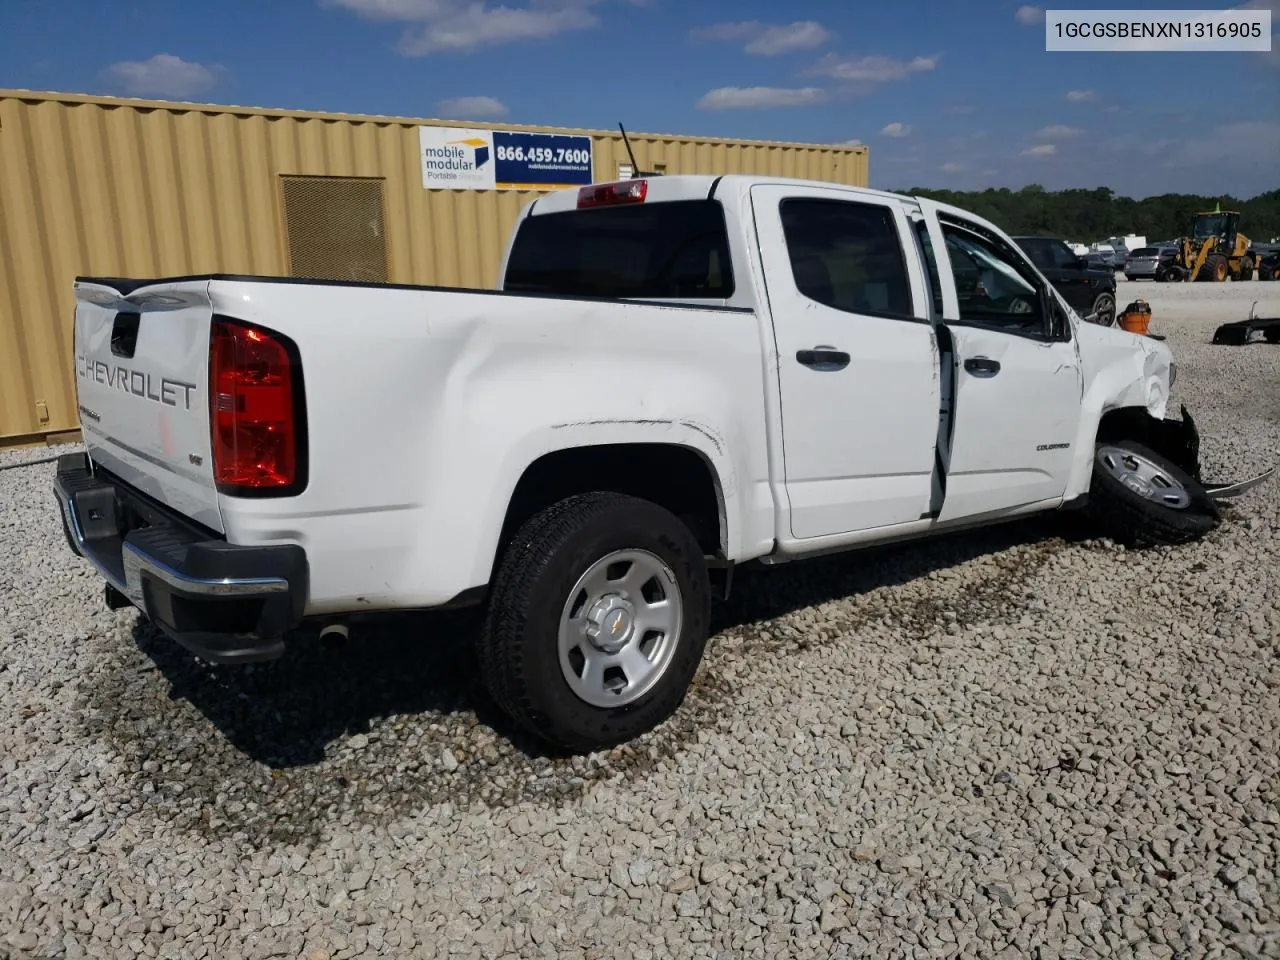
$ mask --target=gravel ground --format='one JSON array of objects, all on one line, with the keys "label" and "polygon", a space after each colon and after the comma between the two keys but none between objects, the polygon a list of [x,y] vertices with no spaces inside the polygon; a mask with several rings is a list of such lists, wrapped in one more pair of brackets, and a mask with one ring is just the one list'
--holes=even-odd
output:
[{"label": "gravel ground", "polygon": [[[0,455],[0,955],[18,957],[770,957],[1280,957],[1280,482],[1241,497],[1223,528],[1193,547],[1132,553],[1043,519],[933,544],[813,562],[744,578],[720,620],[695,690],[674,720],[627,748],[579,759],[549,758],[513,734],[485,702],[467,648],[469,617],[410,618],[346,645],[303,643],[270,668],[219,670],[199,665],[123,612],[103,608],[100,582],[65,547],[49,491],[51,465],[7,468],[49,455],[42,449]],[[1146,295],[1181,364],[1175,395],[1198,416],[1209,478],[1240,478],[1280,460],[1280,346],[1211,347],[1214,325],[1246,316],[1252,296],[1268,295],[1258,310],[1280,315],[1280,284],[1159,286],[1122,282],[1119,302]]]}]

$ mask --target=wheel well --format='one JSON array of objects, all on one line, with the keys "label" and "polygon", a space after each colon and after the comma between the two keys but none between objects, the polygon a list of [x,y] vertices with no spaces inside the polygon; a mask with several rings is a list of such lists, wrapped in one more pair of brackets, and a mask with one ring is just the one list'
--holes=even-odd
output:
[{"label": "wheel well", "polygon": [[499,551],[524,521],[551,504],[575,494],[590,491],[612,491],[642,498],[663,506],[685,522],[708,556],[724,556],[723,502],[712,467],[696,450],[678,445],[651,443],[629,443],[574,447],[546,454],[528,466],[513,491],[499,539]]},{"label": "wheel well", "polygon": [[1200,478],[1198,437],[1191,428],[1192,424],[1187,420],[1157,419],[1142,407],[1123,407],[1106,412],[1100,420],[1096,436],[1097,443],[1127,439],[1139,443],[1164,456],[1197,480]]}]

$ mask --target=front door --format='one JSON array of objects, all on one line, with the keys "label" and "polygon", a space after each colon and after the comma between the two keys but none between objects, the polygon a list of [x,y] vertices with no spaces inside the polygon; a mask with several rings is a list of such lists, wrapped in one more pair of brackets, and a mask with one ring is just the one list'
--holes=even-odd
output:
[{"label": "front door", "polygon": [[980,224],[925,202],[919,237],[935,251],[940,238],[950,270],[940,270],[939,281],[952,287],[952,298],[943,294],[943,323],[951,342],[953,366],[952,426],[944,454],[946,486],[939,522],[999,513],[1063,496],[1068,482],[1082,402],[1083,380],[1077,349],[1066,314],[1051,303],[1049,290],[1033,271],[1022,252]]},{"label": "front door", "polygon": [[927,288],[906,215],[915,204],[832,189],[758,185],[751,192],[777,352],[786,484],[792,536],[800,540],[837,535],[919,520],[930,511],[940,404],[937,345],[926,302]]}]

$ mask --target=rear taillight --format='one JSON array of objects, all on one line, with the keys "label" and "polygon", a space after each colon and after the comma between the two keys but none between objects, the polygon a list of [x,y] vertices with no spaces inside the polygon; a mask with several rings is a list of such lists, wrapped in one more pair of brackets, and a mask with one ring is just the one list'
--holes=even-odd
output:
[{"label": "rear taillight", "polygon": [[601,206],[644,202],[647,195],[647,181],[642,179],[602,184],[596,184],[580,188],[577,200],[578,208],[596,207]]},{"label": "rear taillight", "polygon": [[298,492],[305,484],[304,428],[301,372],[295,347],[287,338],[251,325],[215,316],[211,333],[210,398],[214,479],[220,493],[242,496],[280,495]]}]

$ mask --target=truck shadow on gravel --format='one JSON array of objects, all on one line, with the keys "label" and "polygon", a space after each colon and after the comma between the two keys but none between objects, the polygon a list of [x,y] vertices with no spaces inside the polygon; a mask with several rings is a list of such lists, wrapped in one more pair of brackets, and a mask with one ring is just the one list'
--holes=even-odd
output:
[{"label": "truck shadow on gravel", "polygon": [[[127,810],[147,809],[164,823],[259,845],[312,839],[330,823],[381,822],[440,804],[504,807],[527,801],[556,804],[579,795],[590,782],[643,776],[656,764],[675,756],[698,732],[732,722],[735,691],[713,636],[702,668],[680,712],[659,729],[620,748],[587,756],[556,756],[517,730],[489,701],[471,651],[478,611],[394,617],[340,642],[319,641],[314,631],[297,633],[281,661],[250,667],[216,668],[198,661],[148,625],[135,624],[132,645],[109,641],[107,672],[86,696],[86,726],[118,752],[129,775],[122,805]],[[806,607],[896,586],[990,555],[1000,555],[991,575],[997,599],[1020,617],[1023,605],[1011,582],[1030,577],[1052,550],[1064,545],[1062,525],[1037,519],[940,540],[797,563],[789,567],[740,574],[731,600],[717,605],[712,629],[754,658],[803,649],[807,642],[761,626]],[[952,596],[945,603],[918,589],[913,600],[886,594],[894,620],[932,627],[946,605],[953,620],[966,600]]]}]

